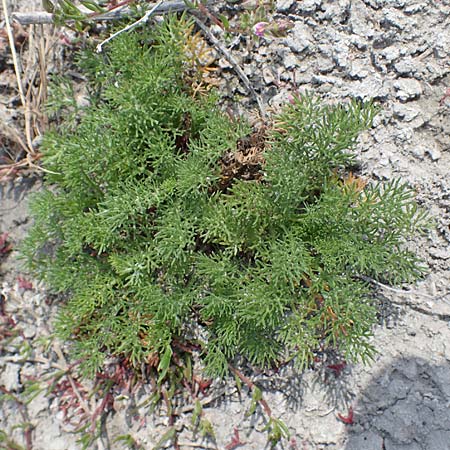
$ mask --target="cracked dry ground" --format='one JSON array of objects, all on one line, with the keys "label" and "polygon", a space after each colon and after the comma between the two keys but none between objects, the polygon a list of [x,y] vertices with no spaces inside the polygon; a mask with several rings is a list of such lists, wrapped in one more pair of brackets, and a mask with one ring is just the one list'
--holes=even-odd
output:
[{"label": "cracked dry ground", "polygon": [[[382,109],[372,129],[361,137],[358,150],[365,176],[383,180],[399,177],[415,187],[420,204],[430,212],[435,221],[435,230],[410,243],[427,262],[431,271],[425,279],[405,291],[379,289],[380,321],[374,332],[373,342],[379,353],[371,364],[327,368],[321,375],[311,370],[297,377],[287,370],[270,377],[260,374],[255,377],[274,413],[288,425],[292,438],[276,448],[310,450],[315,449],[352,450],[450,450],[450,248],[450,99],[446,94],[450,86],[450,8],[448,1],[384,0],[306,0],[302,1],[278,0],[268,20],[289,19],[294,25],[286,37],[251,40],[241,36],[230,50],[266,103],[275,108],[287,100],[290,93],[309,90],[330,101],[353,97],[378,100]],[[1,261],[3,320],[13,319],[20,333],[7,343],[3,340],[0,359],[0,386],[19,398],[29,379],[44,378],[65,365],[60,351],[43,346],[56,307],[46,295],[42,286],[28,283],[17,259],[16,248],[29,225],[26,206],[29,193],[39,188],[41,180],[33,175],[1,183],[0,192],[0,232],[7,232],[13,248]],[[216,444],[203,441],[191,432],[189,411],[180,417],[180,448],[229,448],[236,429],[244,450],[266,448],[262,416],[245,417],[252,399],[246,392],[238,394],[233,383],[214,383],[204,414],[216,429]],[[23,431],[13,426],[28,421],[34,426],[30,436],[33,450],[78,449],[77,438],[65,422],[58,398],[41,393],[25,407],[13,401],[1,401],[0,428],[10,433],[10,438],[25,446]],[[150,392],[143,386],[135,403],[126,398],[116,399],[102,435],[90,448],[129,448],[114,438],[128,433],[146,449],[151,449],[167,429],[167,417],[149,413],[145,406],[136,407]],[[218,60],[224,90],[233,98],[240,97],[242,110],[250,100],[247,92],[225,59]],[[11,66],[7,61],[2,68],[5,79]],[[15,109],[3,95],[5,109]],[[230,7],[224,9],[235,20]]]}]

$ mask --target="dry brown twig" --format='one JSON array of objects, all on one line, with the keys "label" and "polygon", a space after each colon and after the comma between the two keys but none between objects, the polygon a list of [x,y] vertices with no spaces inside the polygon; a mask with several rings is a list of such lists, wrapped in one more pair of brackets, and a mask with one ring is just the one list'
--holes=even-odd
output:
[{"label": "dry brown twig", "polygon": [[[39,11],[35,12],[18,12],[12,14],[12,19],[23,25],[38,24],[50,24],[54,23],[54,14],[43,11]],[[87,20],[98,21],[106,21],[123,19],[130,16],[130,8],[125,5],[122,7],[118,8],[99,14],[94,14],[87,16]],[[160,4],[155,12],[156,14],[164,14],[170,12],[179,12],[187,9],[186,3],[182,0],[167,0]],[[219,2],[218,0],[208,0],[206,4],[211,5]]]},{"label": "dry brown twig", "polygon": [[43,25],[32,26],[26,33],[20,24],[15,24],[27,36],[28,42],[27,50],[23,53],[18,54],[11,16],[8,9],[6,0],[2,0],[5,17],[5,25],[12,57],[19,99],[23,109],[24,123],[23,127],[24,133],[16,126],[3,123],[0,131],[5,138],[18,146],[22,150],[16,155],[9,154],[7,163],[0,165],[0,179],[16,174],[18,170],[30,168],[34,170],[50,172],[40,167],[37,163],[41,155],[35,145],[35,139],[45,131],[48,125],[47,117],[42,108],[47,96],[47,62],[57,41],[55,29],[41,26]]},{"label": "dry brown twig", "polygon": [[122,29],[114,33],[109,37],[97,45],[96,49],[97,53],[101,53],[103,45],[104,45],[119,35],[123,33],[131,30],[144,23],[148,23],[147,22],[153,13],[154,14],[158,7],[162,4],[163,0],[160,0],[154,7],[149,10],[138,20],[129,25]]},{"label": "dry brown twig", "polygon": [[31,112],[25,96],[25,94],[22,82],[20,64],[15,46],[15,41],[6,0],[2,0],[2,2],[5,18],[5,22],[7,34],[12,56],[19,94],[22,105],[24,109],[25,121],[25,131],[27,147],[27,152],[30,152],[33,156],[34,152],[32,143],[31,130]]},{"label": "dry brown twig", "polygon": [[260,114],[263,119],[267,119],[267,113],[261,98],[257,93],[253,87],[250,81],[239,65],[235,59],[212,33],[209,29],[200,19],[193,15],[193,19],[197,25],[204,33],[213,45],[229,62],[232,66],[235,71],[255,100],[256,100]]}]

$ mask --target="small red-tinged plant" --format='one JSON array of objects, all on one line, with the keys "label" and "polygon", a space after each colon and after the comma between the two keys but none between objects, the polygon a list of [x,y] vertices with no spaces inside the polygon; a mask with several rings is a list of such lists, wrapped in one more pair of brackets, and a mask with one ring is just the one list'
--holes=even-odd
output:
[{"label": "small red-tinged plant", "polygon": [[351,425],[354,423],[354,415],[353,408],[350,406],[348,410],[348,415],[346,416],[341,415],[343,414],[338,413],[337,416],[342,422],[346,424]]},{"label": "small red-tinged plant", "polygon": [[51,387],[51,392],[59,398],[58,408],[63,414],[63,421],[77,428],[81,428],[87,419],[88,413],[83,407],[83,402],[87,401],[89,394],[80,382],[72,377],[67,376],[59,381]]},{"label": "small red-tinged plant", "polygon": [[0,235],[0,255],[5,255],[11,251],[13,247],[11,243],[8,243],[8,239],[9,235],[7,232],[5,232]]},{"label": "small red-tinged plant", "polygon": [[233,450],[242,445],[245,445],[246,442],[242,442],[240,439],[239,431],[237,427],[235,427],[233,431],[233,435],[230,442],[225,446],[225,449],[228,450]]},{"label": "small red-tinged plant", "polygon": [[[16,328],[17,323],[11,315],[6,310],[6,298],[4,294],[0,293],[0,342],[6,339],[14,338],[19,335],[23,336],[23,331]],[[2,342],[3,346],[5,344]]]},{"label": "small red-tinged plant", "polygon": [[446,99],[450,97],[450,87],[448,88],[447,88],[440,100],[439,103],[440,106],[443,106],[446,101]]},{"label": "small red-tinged plant", "polygon": [[347,365],[347,363],[346,361],[342,361],[342,362],[334,364],[330,364],[326,366],[326,368],[332,371],[336,377],[339,377]]},{"label": "small red-tinged plant", "polygon": [[18,287],[21,289],[26,290],[32,290],[33,288],[33,283],[23,277],[19,276],[17,278]]},{"label": "small red-tinged plant", "polygon": [[23,430],[23,438],[25,443],[25,447],[19,446],[15,443],[9,440],[6,442],[8,450],[18,448],[28,450],[32,450],[33,447],[32,442],[32,436],[33,426],[30,421],[27,410],[26,406],[22,400],[18,396],[14,394],[9,390],[2,386],[0,386],[0,400],[2,396],[16,403],[19,413],[22,418],[23,422],[19,427]]},{"label": "small red-tinged plant", "polygon": [[204,396],[207,392],[212,383],[212,380],[208,379],[204,379],[198,376],[194,375],[193,377],[193,381],[195,385],[195,389],[194,392],[197,397],[198,393],[199,393]]}]

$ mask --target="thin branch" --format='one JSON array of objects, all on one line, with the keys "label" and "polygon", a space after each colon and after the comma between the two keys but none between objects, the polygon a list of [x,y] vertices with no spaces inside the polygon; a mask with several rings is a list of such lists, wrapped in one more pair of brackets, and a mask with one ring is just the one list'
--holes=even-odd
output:
[{"label": "thin branch", "polygon": [[154,14],[157,9],[162,3],[163,0],[160,0],[154,7],[146,12],[143,17],[122,29],[114,33],[108,38],[103,41],[97,45],[96,49],[97,53],[102,53],[102,46],[109,42],[113,39],[119,35],[123,33],[131,30],[143,23],[145,23],[148,21],[152,14]]},{"label": "thin branch", "polygon": [[412,302],[408,301],[398,302],[400,301],[391,300],[391,303],[396,304],[402,306],[407,306],[413,310],[425,315],[432,316],[430,317],[435,317],[447,323],[450,321],[450,314],[445,314],[432,311],[430,311],[417,305]]},{"label": "thin branch", "polygon": [[73,391],[75,394],[82,408],[90,418],[93,414],[84,398],[83,398],[76,385],[73,378],[69,372],[69,365],[60,347],[58,342],[54,341],[53,344],[53,349],[58,357],[62,366],[66,372],[66,375],[71,386]]},{"label": "thin branch", "polygon": [[405,295],[415,295],[430,299],[435,301],[438,300],[442,300],[450,305],[450,301],[446,300],[446,296],[450,295],[450,291],[446,292],[446,293],[439,296],[434,296],[420,292],[421,291],[410,289],[406,290],[402,289],[394,288],[388,285],[382,283],[372,278],[365,276],[359,276],[364,281],[369,282],[375,285],[384,289],[398,294]]},{"label": "thin branch", "polygon": [[211,42],[217,49],[229,62],[233,67],[236,72],[248,90],[257,102],[260,113],[263,119],[267,118],[267,114],[265,108],[261,99],[259,95],[257,94],[250,81],[239,65],[235,59],[220,42],[210,31],[206,25],[199,19],[193,15],[193,18],[196,23],[207,36]]},{"label": "thin branch", "polygon": [[[37,12],[17,12],[12,14],[11,18],[22,25],[39,24],[53,24],[55,18],[53,14],[43,11]],[[131,12],[130,7],[126,7],[122,8],[115,8],[115,9],[101,14],[95,13],[86,16],[86,21],[108,21],[119,20],[130,16]],[[184,0],[168,0],[158,6],[158,7],[155,13],[164,14],[171,12],[178,12],[188,9]],[[218,2],[218,0],[209,0],[206,5],[211,5]],[[74,20],[67,20],[68,24]]]},{"label": "thin branch", "polygon": [[[233,374],[234,374],[252,391],[257,387],[254,382],[243,374],[237,369],[230,364],[228,364],[229,368]],[[261,405],[261,406],[266,414],[269,418],[272,418],[272,413],[271,409],[266,401],[262,398],[257,402]]]},{"label": "thin branch", "polygon": [[54,15],[43,11],[37,12],[18,12],[12,13],[11,18],[13,20],[24,26],[26,25],[41,24],[52,24],[54,21]]}]

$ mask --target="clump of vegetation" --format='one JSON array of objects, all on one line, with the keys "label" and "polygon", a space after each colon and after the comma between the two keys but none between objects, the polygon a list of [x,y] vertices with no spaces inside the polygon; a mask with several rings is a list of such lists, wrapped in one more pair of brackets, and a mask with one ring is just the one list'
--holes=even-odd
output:
[{"label": "clump of vegetation", "polygon": [[170,366],[174,348],[193,344],[200,349],[207,374],[225,376],[230,361],[240,357],[257,366],[270,366],[293,359],[300,369],[310,364],[317,352],[336,348],[348,359],[371,357],[372,349],[368,341],[377,314],[366,277],[395,283],[416,278],[424,271],[415,255],[402,247],[405,240],[424,225],[424,216],[415,205],[412,191],[397,181],[384,184],[367,182],[349,172],[356,162],[351,150],[360,132],[370,126],[377,109],[372,105],[354,102],[325,107],[309,97],[298,96],[266,128],[252,129],[244,119],[232,120],[218,108],[215,94],[198,95],[191,89],[192,69],[184,48],[191,24],[171,18],[149,30],[121,35],[110,43],[106,54],[85,53],[79,61],[90,83],[90,105],[74,114],[44,138],[43,157],[47,188],[31,203],[35,222],[23,250],[34,273],[56,292],[69,294],[57,321],[57,335],[73,343],[73,358],[81,360],[85,376],[91,376],[102,368],[107,356],[123,356],[138,368],[143,362],[158,368],[162,379]]}]

